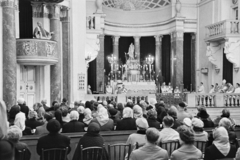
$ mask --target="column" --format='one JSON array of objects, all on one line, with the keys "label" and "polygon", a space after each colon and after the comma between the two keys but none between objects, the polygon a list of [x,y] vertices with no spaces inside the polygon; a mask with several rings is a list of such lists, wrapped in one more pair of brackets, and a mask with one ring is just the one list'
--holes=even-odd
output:
[{"label": "column", "polygon": [[118,61],[119,59],[119,40],[120,36],[113,36],[113,54],[117,59]]},{"label": "column", "polygon": [[135,53],[135,55],[139,61],[140,63],[140,37],[139,36],[135,36],[134,39]]},{"label": "column", "polygon": [[104,64],[104,35],[102,34],[103,35],[99,35],[100,47],[100,49],[98,55],[96,59],[97,64],[96,68],[97,80],[96,79],[97,85],[97,91],[99,92],[101,92],[99,91],[104,92],[105,84],[105,79]]},{"label": "column", "polygon": [[62,69],[64,74],[62,74],[63,82],[63,97],[67,98],[69,100],[70,98],[70,94],[69,96],[70,90],[70,88],[69,90],[71,84],[70,81],[70,63],[69,65],[70,57],[70,22],[69,11],[69,7],[64,6],[64,7],[61,8],[61,13],[62,31],[62,64],[63,68]]},{"label": "column", "polygon": [[3,100],[4,100],[6,104],[8,109],[14,105],[16,104],[16,89],[17,91],[16,84],[16,79],[17,81],[16,74],[17,76],[16,67],[17,63],[16,56],[16,46],[15,15],[15,1],[13,0],[3,0],[2,3],[2,27],[3,31],[2,36],[3,52],[3,67],[2,65],[3,71]]},{"label": "column", "polygon": [[61,101],[61,62],[61,46],[60,21],[60,6],[56,4],[51,4],[49,5],[50,9],[50,31],[54,33],[51,39],[57,42],[57,46],[58,62],[57,64],[51,66],[51,101],[57,100],[55,101]]},{"label": "column", "polygon": [[182,89],[183,79],[183,31],[175,31],[171,33],[171,49],[172,47],[171,54],[171,82],[174,88],[177,86],[181,89]]},{"label": "column", "polygon": [[191,43],[191,77],[192,91],[194,91],[192,90],[196,91],[196,34],[194,33],[192,33],[191,38],[192,36]]},{"label": "column", "polygon": [[162,70],[162,38],[163,36],[158,35],[153,37],[155,37],[155,48],[156,46],[155,53],[155,73],[158,74],[160,70],[161,72]]}]

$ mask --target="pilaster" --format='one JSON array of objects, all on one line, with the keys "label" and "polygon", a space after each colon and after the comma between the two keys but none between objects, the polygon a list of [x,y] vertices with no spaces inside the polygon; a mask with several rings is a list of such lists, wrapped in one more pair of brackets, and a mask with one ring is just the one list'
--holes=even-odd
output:
[{"label": "pilaster", "polygon": [[155,48],[156,46],[155,53],[155,72],[158,73],[160,72],[158,71],[162,71],[162,40],[163,36],[159,35],[155,35],[157,36],[154,36],[155,40]]},{"label": "pilaster", "polygon": [[181,89],[184,89],[182,88],[183,82],[183,31],[181,30],[177,30],[171,33],[171,49],[172,47],[171,54],[171,82],[174,88],[177,86]]},{"label": "pilaster", "polygon": [[197,34],[193,33],[191,35],[192,40],[191,38],[191,78],[192,86],[191,90],[192,89],[191,91],[196,91],[196,35]]},{"label": "pilaster", "polygon": [[114,36],[112,37],[113,39],[113,52],[114,56],[118,59],[116,60],[119,60],[119,40],[120,36]]},{"label": "pilaster", "polygon": [[135,51],[135,55],[136,57],[139,61],[140,63],[140,38],[142,37],[136,36],[134,38]]}]

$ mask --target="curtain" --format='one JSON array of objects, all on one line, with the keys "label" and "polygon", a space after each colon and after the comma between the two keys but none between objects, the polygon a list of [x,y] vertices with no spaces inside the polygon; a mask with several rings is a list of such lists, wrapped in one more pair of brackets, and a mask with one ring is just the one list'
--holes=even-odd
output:
[{"label": "curtain", "polygon": [[170,81],[171,82],[170,72],[171,70],[171,65],[170,61],[171,57],[171,39],[170,35],[164,35],[162,39],[162,65],[161,63],[162,67],[162,75],[164,78],[164,83],[165,81],[167,85]]},{"label": "curtain", "polygon": [[190,91],[191,87],[190,87],[192,83],[191,78],[192,64],[191,66],[192,61],[190,60],[192,60],[191,47],[191,33],[184,33],[184,40],[183,57],[183,77],[184,89],[188,89],[186,90]]}]

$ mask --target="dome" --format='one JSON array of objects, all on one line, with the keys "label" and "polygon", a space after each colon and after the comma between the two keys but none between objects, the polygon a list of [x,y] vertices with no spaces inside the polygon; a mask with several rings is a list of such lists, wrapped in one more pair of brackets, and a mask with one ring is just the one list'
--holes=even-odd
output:
[{"label": "dome", "polygon": [[159,8],[169,5],[171,2],[171,0],[104,0],[103,3],[103,5],[107,7],[121,9],[126,11],[139,10],[143,10]]}]

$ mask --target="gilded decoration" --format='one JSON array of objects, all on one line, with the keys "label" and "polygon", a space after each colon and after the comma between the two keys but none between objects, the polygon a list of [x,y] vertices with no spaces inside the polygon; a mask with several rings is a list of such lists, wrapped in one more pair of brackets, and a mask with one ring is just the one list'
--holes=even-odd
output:
[{"label": "gilded decoration", "polygon": [[171,0],[104,0],[103,3],[104,6],[112,8],[115,8],[127,11],[142,10],[152,9],[164,7],[169,5],[170,3],[171,5]]}]

